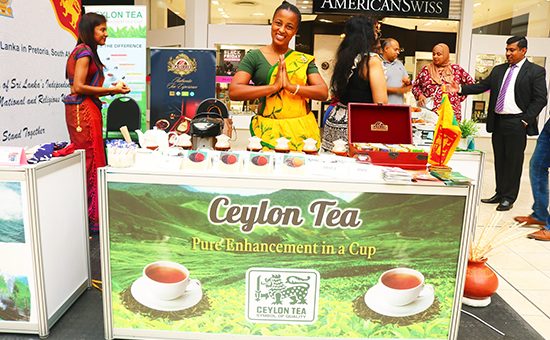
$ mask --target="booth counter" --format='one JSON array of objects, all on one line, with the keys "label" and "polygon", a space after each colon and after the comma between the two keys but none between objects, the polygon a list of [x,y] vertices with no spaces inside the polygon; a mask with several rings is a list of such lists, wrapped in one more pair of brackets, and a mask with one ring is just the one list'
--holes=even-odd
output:
[{"label": "booth counter", "polygon": [[314,176],[308,173],[300,176],[233,174],[224,174],[207,171],[191,172],[104,168],[99,170],[104,317],[106,338],[195,339],[276,339],[288,337],[295,339],[362,339],[367,338],[456,339],[467,258],[467,245],[475,224],[483,157],[479,152],[455,155],[452,166],[474,179],[471,184],[447,186],[441,182],[418,182],[388,183],[383,181],[375,167],[368,167],[363,176],[352,175]]},{"label": "booth counter", "polygon": [[85,157],[81,150],[70,155],[34,165],[12,166],[0,166],[0,245],[0,332],[15,333],[35,333],[43,337],[47,336],[51,327],[83,292],[90,284],[90,272],[88,242],[85,176]]}]

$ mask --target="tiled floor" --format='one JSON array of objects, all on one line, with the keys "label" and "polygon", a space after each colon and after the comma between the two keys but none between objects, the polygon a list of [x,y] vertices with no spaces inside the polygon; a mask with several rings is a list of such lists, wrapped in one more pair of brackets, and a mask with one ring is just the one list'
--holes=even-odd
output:
[{"label": "tiled floor", "polygon": [[[499,286],[497,293],[527,321],[534,328],[546,339],[550,339],[550,243],[527,239],[522,237],[504,245],[488,256],[488,263],[499,276]],[[533,201],[529,181],[528,164],[535,145],[535,140],[529,140],[525,156],[522,179],[519,197],[511,210],[502,214],[501,223],[513,223],[513,216],[530,214]],[[477,148],[486,152],[486,156],[482,188],[482,198],[491,197],[494,193],[494,162],[489,139],[477,139],[476,144]],[[481,204],[478,221],[478,226],[488,224],[495,212],[495,205],[489,204]],[[536,230],[536,228],[525,228],[525,234]]]}]

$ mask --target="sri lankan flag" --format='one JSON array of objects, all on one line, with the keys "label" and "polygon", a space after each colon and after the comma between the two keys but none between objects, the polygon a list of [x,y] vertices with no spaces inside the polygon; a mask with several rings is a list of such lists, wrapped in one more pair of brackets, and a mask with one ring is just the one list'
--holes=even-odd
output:
[{"label": "sri lankan flag", "polygon": [[439,117],[436,125],[433,142],[429,155],[428,162],[433,165],[446,165],[454,152],[461,138],[461,132],[449,99],[447,94],[443,94],[442,102],[438,111]]}]

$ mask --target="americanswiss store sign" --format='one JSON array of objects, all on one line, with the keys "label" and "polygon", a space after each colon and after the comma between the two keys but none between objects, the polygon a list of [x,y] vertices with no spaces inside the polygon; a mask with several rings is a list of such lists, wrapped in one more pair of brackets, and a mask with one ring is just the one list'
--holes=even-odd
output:
[{"label": "americanswiss store sign", "polygon": [[335,13],[358,14],[374,14],[380,16],[419,17],[423,17],[448,18],[449,14],[449,10],[450,0],[313,0],[313,13]]}]

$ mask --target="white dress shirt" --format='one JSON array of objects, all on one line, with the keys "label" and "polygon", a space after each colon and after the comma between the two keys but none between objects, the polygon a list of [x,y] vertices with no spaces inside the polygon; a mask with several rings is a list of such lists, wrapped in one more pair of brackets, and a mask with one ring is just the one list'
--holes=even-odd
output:
[{"label": "white dress shirt", "polygon": [[[526,58],[524,58],[516,64],[517,68],[514,68],[513,72],[512,77],[506,91],[504,103],[503,110],[502,112],[495,112],[501,114],[518,114],[522,113],[521,109],[517,105],[515,101],[515,83],[518,75],[522,67],[525,62]],[[508,73],[513,69],[509,66],[504,75],[503,80],[503,85]]]}]

